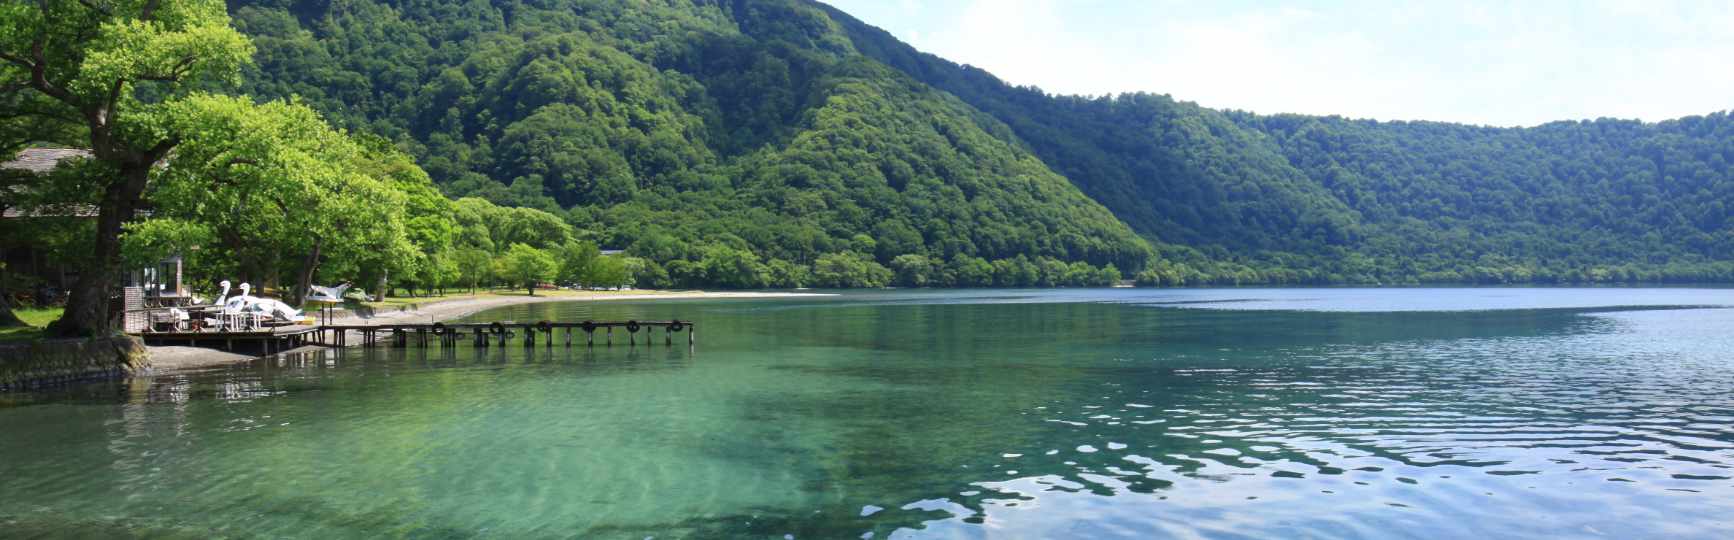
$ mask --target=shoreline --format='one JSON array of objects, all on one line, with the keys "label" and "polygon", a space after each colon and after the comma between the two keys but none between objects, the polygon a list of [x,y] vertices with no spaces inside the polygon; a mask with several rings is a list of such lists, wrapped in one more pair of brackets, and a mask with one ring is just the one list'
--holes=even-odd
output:
[{"label": "shoreline", "polygon": [[703,299],[811,297],[837,296],[835,293],[758,292],[657,291],[581,291],[576,294],[571,293],[533,296],[503,296],[494,294],[443,298],[420,304],[410,304],[386,313],[363,314],[348,312],[334,317],[330,324],[364,324],[381,320],[390,321],[408,318],[426,318],[430,322],[439,322],[469,315],[490,309],[520,305],[555,302]]},{"label": "shoreline", "polygon": [[[837,296],[833,293],[771,292],[644,291],[550,291],[555,294],[532,296],[505,296],[490,293],[434,299],[427,302],[381,309],[365,314],[346,310],[332,319],[329,324],[364,324],[386,322],[400,322],[406,319],[431,322],[438,322],[466,316],[490,309],[520,305],[557,302],[620,301],[751,298],[792,298]],[[151,376],[218,368],[253,360],[258,357],[212,349],[182,346],[146,346],[151,366],[144,375]]]}]

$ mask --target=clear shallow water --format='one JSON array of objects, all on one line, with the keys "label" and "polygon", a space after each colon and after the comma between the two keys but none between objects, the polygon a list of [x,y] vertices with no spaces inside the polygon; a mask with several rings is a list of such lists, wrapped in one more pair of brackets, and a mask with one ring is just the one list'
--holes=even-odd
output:
[{"label": "clear shallow water", "polygon": [[268,360],[209,373],[101,384],[0,400],[0,536],[306,537],[861,537],[1497,537],[1726,538],[1734,535],[1734,309],[1734,289],[1240,289],[879,292],[810,299],[542,304],[480,313],[475,319],[690,318],[702,322],[698,346],[597,348],[352,350]]}]

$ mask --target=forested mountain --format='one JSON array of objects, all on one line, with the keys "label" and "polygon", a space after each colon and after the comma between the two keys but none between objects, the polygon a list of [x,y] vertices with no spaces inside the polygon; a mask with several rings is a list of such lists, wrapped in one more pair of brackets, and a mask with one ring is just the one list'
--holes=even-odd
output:
[{"label": "forested mountain", "polygon": [[[1088,282],[1100,282],[1109,265],[1134,271],[1148,262],[1149,244],[1022,147],[1003,124],[955,98],[854,52],[845,35],[813,4],[783,1],[715,4],[554,1],[518,2],[381,1],[279,2],[232,2],[235,24],[257,41],[258,61],[243,91],[258,96],[299,96],[339,125],[382,135],[405,145],[446,193],[556,212],[601,242],[667,266],[670,272],[713,255],[713,248],[749,252],[750,263],[775,267],[848,265],[863,268],[860,278],[907,268],[916,282],[995,284],[994,262],[999,260],[1005,285],[1056,284],[1090,264]],[[713,278],[688,281],[740,286],[795,285],[803,280]],[[884,284],[889,279],[814,279],[816,285]]]},{"label": "forested mountain", "polygon": [[1219,111],[1149,93],[1096,98],[1048,95],[918,51],[830,7],[804,0],[664,1],[231,0],[234,24],[254,39],[260,53],[243,90],[259,97],[299,96],[336,124],[390,138],[410,151],[447,194],[554,211],[607,247],[623,247],[678,274],[695,265],[715,267],[744,254],[764,277],[730,285],[778,284],[773,268],[812,268],[822,285],[868,284],[889,265],[905,284],[1030,285],[1100,282],[1109,264],[1147,284],[1324,282],[1734,280],[1734,225],[1722,202],[1734,195],[1734,121],[1726,113],[1659,123],[1600,120],[1514,129]]},{"label": "forested mountain", "polygon": [[1734,278],[1734,223],[1722,201],[1734,200],[1734,120],[1726,112],[1657,123],[1614,120],[1559,122],[1531,128],[1494,128],[1432,122],[1377,122],[1297,115],[1263,115],[1208,109],[1160,95],[1138,94],[1093,98],[1049,95],[1036,88],[1009,86],[985,71],[924,54],[834,9],[826,8],[862,53],[954,95],[1005,122],[1034,153],[1147,237],[1192,249],[1169,250],[1153,280],[1388,282],[1726,281]]}]

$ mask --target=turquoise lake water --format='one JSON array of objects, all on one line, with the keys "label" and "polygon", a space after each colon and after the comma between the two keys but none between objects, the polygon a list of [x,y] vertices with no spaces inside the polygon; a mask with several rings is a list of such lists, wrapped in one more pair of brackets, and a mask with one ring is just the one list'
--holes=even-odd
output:
[{"label": "turquoise lake water", "polygon": [[696,346],[655,346],[572,347],[354,349],[275,358],[202,373],[84,385],[54,392],[0,395],[0,537],[583,538],[1734,538],[1734,309],[1734,289],[1477,289],[988,290],[851,292],[825,298],[538,304],[479,313],[471,320],[692,319],[700,323]]}]

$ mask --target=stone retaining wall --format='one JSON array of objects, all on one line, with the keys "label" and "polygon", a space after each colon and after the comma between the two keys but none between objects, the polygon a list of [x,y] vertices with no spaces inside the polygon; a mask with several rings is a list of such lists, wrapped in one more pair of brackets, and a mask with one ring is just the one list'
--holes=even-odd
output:
[{"label": "stone retaining wall", "polygon": [[18,390],[83,380],[123,376],[150,367],[148,351],[140,339],[130,336],[115,336],[104,338],[44,340],[27,343],[0,345],[0,391]]}]

